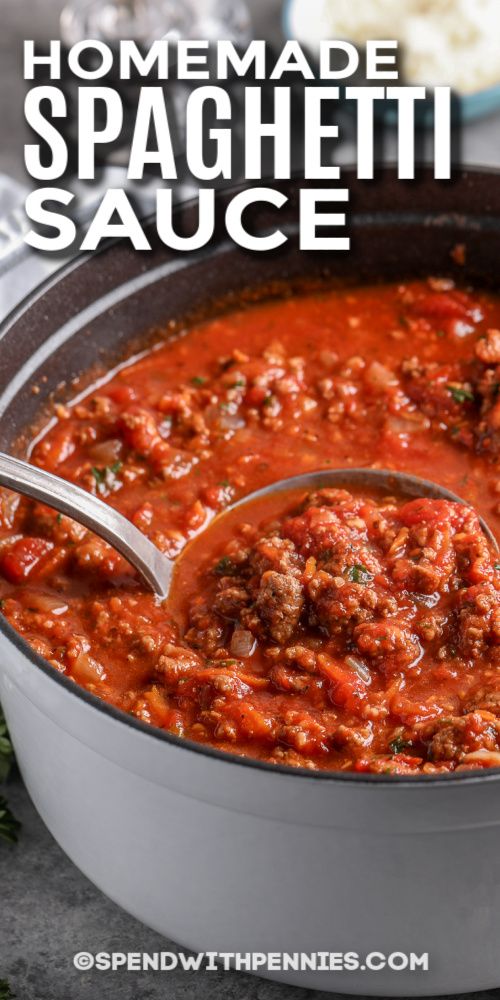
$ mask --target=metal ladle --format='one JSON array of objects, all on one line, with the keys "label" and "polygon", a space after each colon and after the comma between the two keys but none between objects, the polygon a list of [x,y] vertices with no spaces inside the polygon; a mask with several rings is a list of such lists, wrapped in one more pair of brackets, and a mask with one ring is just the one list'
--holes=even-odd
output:
[{"label": "metal ladle", "polygon": [[[77,486],[55,475],[21,460],[0,452],[0,485],[44,504],[77,521],[106,541],[124,556],[158,597],[165,599],[170,591],[175,562],[162,553],[151,541],[124,516],[101,500]],[[332,487],[373,491],[383,494],[410,498],[423,497],[453,501],[468,506],[462,498],[434,482],[422,479],[405,473],[366,468],[347,468],[303,474],[271,484],[240,499],[222,512],[221,516],[256,499],[278,492],[300,489],[318,489]],[[499,547],[495,536],[484,520],[480,519],[481,528],[496,552]]]}]

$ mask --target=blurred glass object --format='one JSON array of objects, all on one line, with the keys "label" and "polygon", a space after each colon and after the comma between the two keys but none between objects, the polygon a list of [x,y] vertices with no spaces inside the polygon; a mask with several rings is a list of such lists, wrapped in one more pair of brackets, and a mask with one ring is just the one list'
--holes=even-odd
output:
[{"label": "blurred glass object", "polygon": [[191,37],[213,41],[225,39],[229,40],[238,45],[246,45],[252,37],[251,20],[247,4],[242,0],[192,0],[192,6],[194,10],[194,23],[192,27],[193,33]]},{"label": "blurred glass object", "polygon": [[3,261],[19,244],[23,240],[25,229],[25,223],[24,202],[28,192],[27,188],[4,174],[0,174],[0,268]]},{"label": "blurred glass object", "polygon": [[15,180],[2,173],[0,176],[0,219],[3,219],[23,203],[27,193],[27,188]]},{"label": "blurred glass object", "polygon": [[165,38],[175,41],[179,39],[206,39],[213,41],[226,38],[238,45],[245,45],[251,38],[251,22],[246,0],[70,0],[61,15],[61,38],[69,46],[85,39],[96,39],[113,44],[122,39],[132,39],[143,45],[149,44],[155,40]]}]

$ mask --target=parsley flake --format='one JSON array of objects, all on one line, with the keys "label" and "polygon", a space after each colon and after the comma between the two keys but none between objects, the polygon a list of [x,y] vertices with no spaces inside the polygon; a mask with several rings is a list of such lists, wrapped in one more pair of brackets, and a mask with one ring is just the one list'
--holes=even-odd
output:
[{"label": "parsley flake", "polygon": [[218,576],[234,576],[238,574],[238,568],[234,562],[227,556],[224,556],[217,562],[213,568],[213,573]]},{"label": "parsley flake", "polygon": [[396,755],[403,753],[412,747],[411,741],[404,740],[401,736],[395,738],[389,743],[389,747],[392,753]]},{"label": "parsley flake", "polygon": [[362,564],[356,564],[347,569],[347,577],[349,581],[362,584],[366,584],[372,581],[374,577],[372,573]]},{"label": "parsley flake", "polygon": [[123,463],[121,461],[117,461],[110,465],[103,467],[91,467],[91,473],[95,480],[98,487],[105,486],[109,477],[115,477],[121,468]]},{"label": "parsley flake", "polygon": [[474,402],[475,396],[470,390],[450,384],[446,386],[456,403],[461,404],[468,402]]}]

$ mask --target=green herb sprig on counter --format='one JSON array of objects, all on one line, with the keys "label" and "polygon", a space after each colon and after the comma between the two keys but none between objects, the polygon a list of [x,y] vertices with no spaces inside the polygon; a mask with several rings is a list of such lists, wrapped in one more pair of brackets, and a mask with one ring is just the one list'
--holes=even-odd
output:
[{"label": "green herb sprig on counter", "polygon": [[[6,781],[10,772],[14,758],[12,746],[9,736],[5,719],[0,705],[0,785]],[[0,838],[11,844],[16,844],[21,825],[11,811],[5,798],[0,794]],[[0,992],[0,1000],[3,1000],[1,990]]]},{"label": "green herb sprig on counter", "polygon": [[0,838],[2,838],[11,844],[17,843],[19,833],[21,826],[20,822],[16,819],[9,807],[7,801],[0,795]]},{"label": "green herb sprig on counter", "polygon": [[0,1000],[16,1000],[16,996],[12,991],[10,985],[8,981],[4,979],[0,979]]},{"label": "green herb sprig on counter", "polygon": [[5,782],[10,772],[13,760],[13,751],[11,742],[9,736],[6,723],[1,706],[0,707],[0,783]]}]

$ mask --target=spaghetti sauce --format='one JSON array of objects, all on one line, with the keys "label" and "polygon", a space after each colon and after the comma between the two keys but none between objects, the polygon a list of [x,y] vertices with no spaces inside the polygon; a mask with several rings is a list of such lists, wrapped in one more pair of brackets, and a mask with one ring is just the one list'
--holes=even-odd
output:
[{"label": "spaghetti sauce", "polygon": [[[122,368],[73,404],[57,407],[50,427],[33,445],[31,461],[93,492],[128,517],[167,555],[181,557],[172,599],[162,603],[146,590],[121,555],[71,519],[5,491],[0,496],[0,598],[4,616],[53,667],[96,695],[154,727],[233,753],[302,768],[414,774],[500,766],[500,560],[480,528],[478,513],[500,537],[500,299],[488,293],[457,289],[445,278],[403,284],[319,291],[249,306],[197,325]],[[400,470],[434,480],[463,497],[473,508],[444,501],[353,494],[346,489],[276,495],[222,518],[197,538],[214,516],[237,499],[276,480],[311,471],[352,466]]]}]

